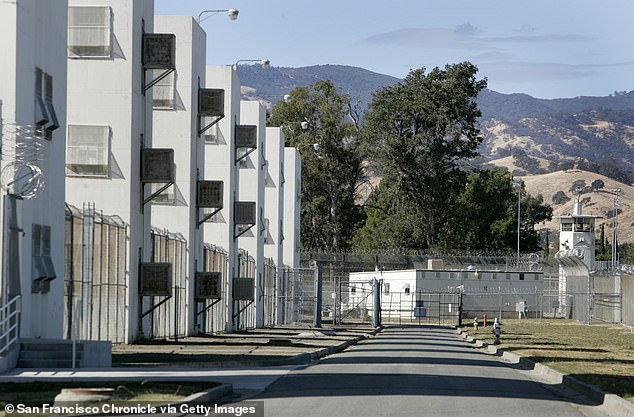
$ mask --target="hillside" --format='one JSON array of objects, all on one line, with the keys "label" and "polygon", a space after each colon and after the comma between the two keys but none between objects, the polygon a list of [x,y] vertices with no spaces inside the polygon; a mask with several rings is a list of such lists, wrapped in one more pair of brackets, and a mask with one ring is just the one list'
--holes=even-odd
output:
[{"label": "hillside", "polygon": [[[590,199],[583,207],[583,214],[600,216],[596,223],[596,229],[598,238],[601,224],[605,224],[605,234],[611,242],[613,223],[613,202],[615,195],[609,191],[618,187],[622,190],[619,197],[621,210],[618,219],[618,236],[621,243],[629,242],[634,244],[634,212],[632,208],[634,204],[634,187],[626,185],[597,174],[578,170],[568,170],[539,175],[522,177],[528,192],[533,195],[542,194],[545,202],[553,206],[553,221],[536,226],[537,230],[547,228],[553,231],[558,230],[558,217],[562,215],[571,214],[575,197],[569,190],[574,181],[583,180],[589,186],[594,180],[601,179],[605,184],[604,188],[596,192],[587,192],[581,195],[581,199]],[[558,191],[563,191],[570,200],[563,204],[554,204],[552,198]]]},{"label": "hillside", "polygon": [[[634,200],[633,188],[627,185],[634,183],[634,91],[617,93],[603,97],[582,97],[554,99],[538,99],[525,94],[504,94],[485,89],[476,100],[483,114],[479,122],[484,140],[480,149],[484,161],[504,167],[523,177],[531,194],[543,194],[546,202],[552,205],[552,196],[558,191],[563,191],[572,199],[569,189],[574,180],[583,179],[589,186],[596,178],[605,181],[605,189],[618,188],[623,189],[619,233],[621,242],[634,242],[634,214],[630,210]],[[343,92],[358,100],[361,109],[365,109],[370,101],[372,92],[381,87],[395,84],[402,80],[356,67],[336,65],[321,65],[298,68],[271,68],[266,70],[258,66],[238,66],[245,99],[261,99],[270,105],[275,103],[295,87],[309,85],[323,79],[331,80]],[[612,209],[612,195],[605,192],[593,192],[583,196],[591,199],[585,211],[603,216],[597,223],[606,223],[606,235],[611,236],[611,220],[607,212]],[[566,204],[553,206],[556,216],[570,212],[573,206],[571,201]],[[558,230],[555,221],[538,226]],[[513,159],[512,154],[524,156],[522,160]]]},{"label": "hillside", "polygon": [[[597,172],[629,184],[634,183],[634,91],[619,92],[603,97],[582,97],[554,99],[538,99],[525,94],[504,94],[485,89],[476,100],[483,114],[479,124],[485,139],[480,150],[485,159],[499,159],[509,156],[518,151],[523,151],[530,157],[536,157],[549,161],[540,172],[527,172],[535,174],[575,167],[588,171]],[[284,95],[296,87],[309,85],[323,79],[331,80],[341,91],[350,95],[353,101],[358,100],[360,109],[365,109],[370,101],[372,92],[381,87],[391,85],[402,80],[356,67],[337,65],[320,65],[298,68],[277,67],[264,69],[257,65],[238,66],[245,99],[261,99],[269,106],[282,99]]]},{"label": "hillside", "polygon": [[[540,116],[526,117],[512,121],[505,121],[498,117],[482,120],[481,128],[486,139],[481,147],[481,153],[495,159],[507,156],[518,150],[522,150],[532,157],[537,157],[558,163],[567,160],[571,162],[582,160],[589,165],[605,165],[604,173],[615,172],[611,177],[630,182],[634,168],[634,107],[626,110],[594,109],[576,113],[545,114]],[[616,170],[623,171],[620,175]]]},{"label": "hillside", "polygon": [[245,99],[262,99],[266,102],[273,104],[282,99],[284,95],[299,86],[307,86],[321,80],[330,80],[339,88],[341,92],[349,94],[353,100],[358,99],[360,108],[365,109],[371,100],[371,94],[378,88],[391,85],[401,81],[397,78],[372,72],[361,68],[341,65],[321,65],[297,68],[281,67],[272,67],[265,70],[258,65],[239,65],[238,72],[242,85],[246,87]]}]

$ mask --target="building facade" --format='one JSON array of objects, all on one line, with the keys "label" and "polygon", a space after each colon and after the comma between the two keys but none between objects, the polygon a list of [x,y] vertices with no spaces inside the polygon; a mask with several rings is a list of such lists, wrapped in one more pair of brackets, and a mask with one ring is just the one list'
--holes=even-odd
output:
[{"label": "building facade", "polygon": [[64,159],[66,123],[66,85],[67,1],[41,2],[33,0],[20,0],[0,3],[0,31],[2,35],[0,54],[3,63],[0,67],[0,101],[2,161],[1,181],[3,197],[0,201],[0,211],[2,215],[2,285],[0,289],[3,307],[17,296],[21,297],[21,315],[20,336],[26,338],[60,339],[63,335],[64,311]]},{"label": "building facade", "polygon": [[[66,159],[67,204],[83,209],[92,207],[105,213],[118,216],[128,227],[125,261],[118,257],[118,262],[125,262],[126,279],[125,310],[125,338],[129,343],[142,335],[141,314],[143,309],[139,286],[139,272],[143,263],[150,262],[152,249],[150,235],[151,211],[144,201],[151,191],[150,180],[155,172],[148,168],[148,172],[142,173],[142,158],[146,149],[152,148],[152,91],[147,82],[153,69],[162,65],[150,65],[158,57],[151,55],[151,44],[143,44],[153,31],[154,13],[152,0],[133,1],[117,0],[102,1],[90,0],[73,0],[68,7],[68,77],[72,80],[67,90],[68,116]],[[81,277],[70,277],[71,280],[92,280],[96,275],[84,270]],[[85,302],[74,314],[89,317],[88,306]]]}]

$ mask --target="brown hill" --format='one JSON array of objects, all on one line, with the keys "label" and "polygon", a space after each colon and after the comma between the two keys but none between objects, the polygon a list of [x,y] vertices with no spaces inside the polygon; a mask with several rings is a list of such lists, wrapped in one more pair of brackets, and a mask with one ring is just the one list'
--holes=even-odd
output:
[{"label": "brown hill", "polygon": [[[579,170],[568,170],[539,175],[533,175],[522,177],[528,192],[533,195],[542,194],[544,201],[553,206],[553,221],[535,227],[539,229],[546,228],[557,232],[559,221],[556,217],[571,213],[573,209],[573,203],[576,198],[570,190],[573,183],[582,179],[588,187],[596,180],[604,181],[604,187],[596,191],[588,190],[581,195],[581,201],[586,200],[583,209],[583,213],[601,216],[597,221],[597,238],[601,225],[605,223],[605,236],[611,241],[614,218],[612,214],[616,195],[612,193],[612,189],[620,189],[619,201],[620,207],[618,219],[618,240],[622,243],[634,243],[634,212],[632,208],[634,204],[634,187],[619,182],[598,174]],[[553,197],[558,191],[562,191],[570,200],[562,204],[553,203]]]}]

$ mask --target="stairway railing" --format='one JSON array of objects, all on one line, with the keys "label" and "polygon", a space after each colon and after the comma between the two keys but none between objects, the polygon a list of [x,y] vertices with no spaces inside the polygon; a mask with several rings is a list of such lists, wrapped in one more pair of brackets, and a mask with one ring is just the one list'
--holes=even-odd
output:
[{"label": "stairway railing", "polygon": [[21,296],[18,295],[13,298],[5,305],[0,308],[0,356],[4,355],[19,339],[20,320],[21,310]]}]

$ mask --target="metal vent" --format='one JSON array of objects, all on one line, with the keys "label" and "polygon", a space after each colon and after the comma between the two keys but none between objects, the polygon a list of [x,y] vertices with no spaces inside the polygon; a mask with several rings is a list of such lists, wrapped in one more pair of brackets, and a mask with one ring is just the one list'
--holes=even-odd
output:
[{"label": "metal vent", "polygon": [[200,208],[223,208],[223,181],[208,181],[198,181],[197,190],[197,206]]},{"label": "metal vent", "polygon": [[236,148],[257,148],[257,126],[253,125],[235,125],[235,140]]},{"label": "metal vent", "polygon": [[256,220],[256,202],[234,202],[234,225],[251,225],[255,224]]},{"label": "metal vent", "polygon": [[176,38],[175,34],[167,34],[147,33],[143,35],[143,65],[144,69],[175,69],[175,60]]},{"label": "metal vent", "polygon": [[167,183],[175,181],[174,158],[174,149],[143,149],[141,155],[141,181],[149,183],[155,182],[160,183]]},{"label": "metal vent", "polygon": [[200,300],[205,299],[221,299],[221,280],[222,274],[219,272],[196,272],[195,277],[195,298]]},{"label": "metal vent", "polygon": [[200,116],[224,116],[224,89],[199,89],[198,104],[198,109]]},{"label": "metal vent", "polygon": [[250,301],[254,300],[254,278],[234,278],[233,285],[233,296],[234,300],[245,300]]},{"label": "metal vent", "polygon": [[171,296],[172,278],[172,263],[159,262],[159,263],[140,263],[139,288],[139,294],[142,296]]}]

